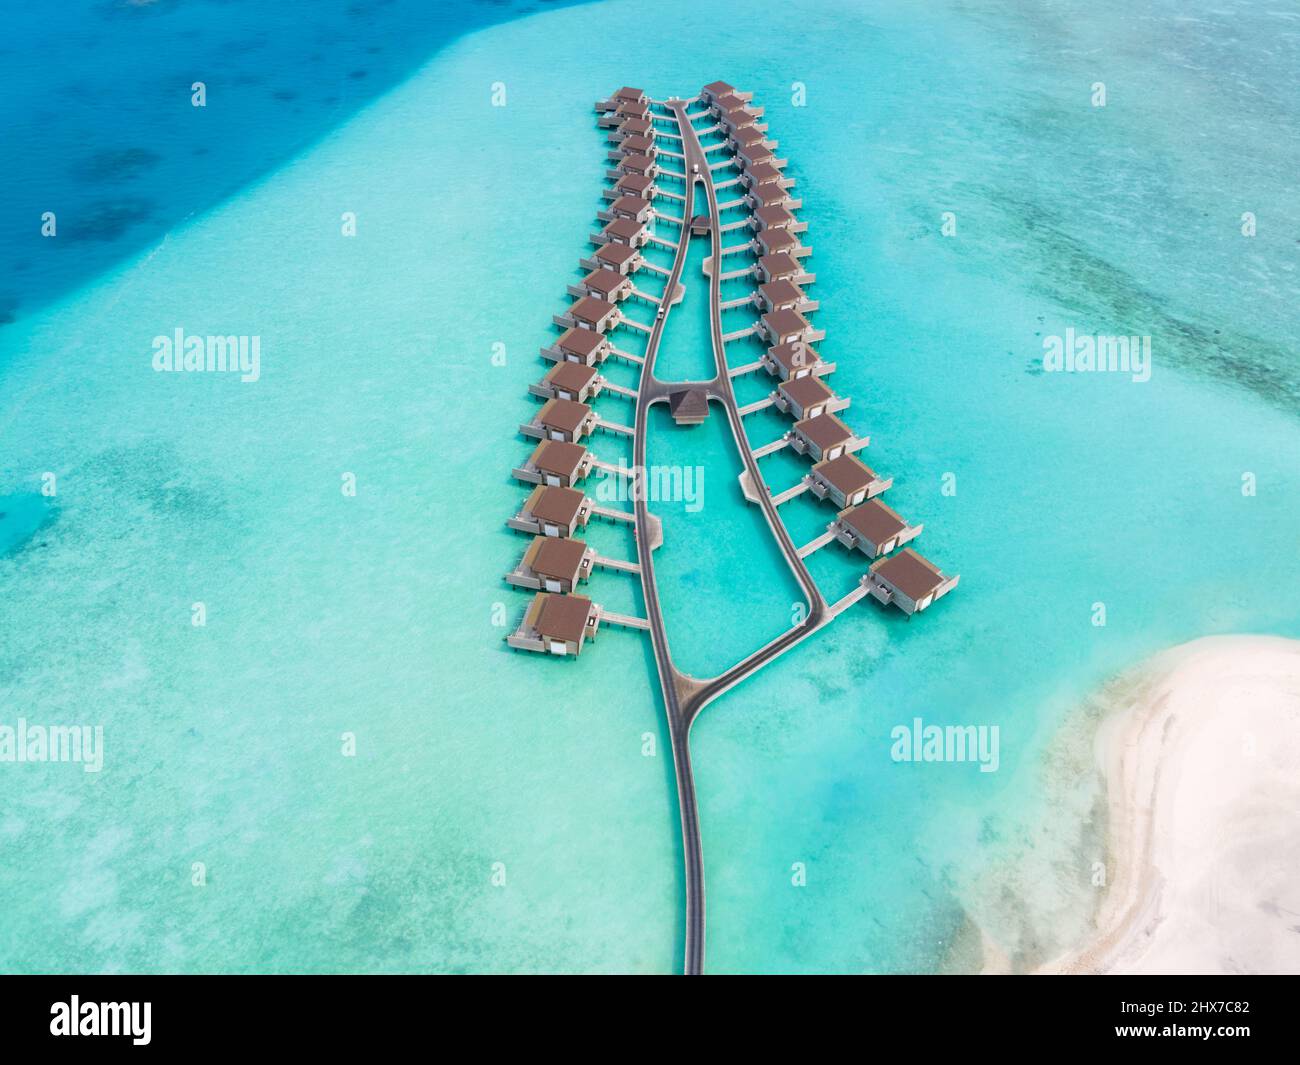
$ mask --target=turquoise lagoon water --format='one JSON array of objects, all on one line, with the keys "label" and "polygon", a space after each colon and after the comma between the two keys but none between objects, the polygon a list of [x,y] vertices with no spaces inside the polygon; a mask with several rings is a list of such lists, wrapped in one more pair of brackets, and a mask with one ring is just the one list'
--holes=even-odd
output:
[{"label": "turquoise lagoon water", "polygon": [[[515,430],[536,404],[525,392],[594,220],[604,150],[589,105],[617,82],[682,93],[720,75],[756,91],[803,195],[827,357],[875,468],[896,476],[891,505],[926,525],[920,549],[963,579],[958,592],[913,622],[864,605],[709,708],[692,732],[708,875],[709,968],[714,971],[914,971],[976,967],[975,924],[1028,960],[1080,927],[1095,853],[1090,776],[1058,740],[1095,684],[1164,646],[1213,631],[1300,634],[1294,559],[1300,540],[1300,364],[1295,351],[1298,18],[1237,3],[921,5],[765,4],[755,14],[771,42],[727,32],[708,8],[667,0],[656,9],[684,43],[611,66],[589,62],[586,8],[538,13],[454,39],[395,89],[338,118],[319,142],[38,310],[57,286],[36,284],[0,337],[0,687],[4,719],[104,725],[105,769],[10,764],[0,774],[0,968],[7,970],[671,971],[679,965],[682,885],[673,782],[646,640],[611,628],[576,662],[509,654],[500,640],[527,600],[500,580],[525,544],[502,524],[524,495],[507,473],[531,446]],[[651,460],[701,462],[709,471],[702,513],[665,511],[664,590],[674,652],[705,673],[783,628],[795,597],[736,493],[722,421],[677,435],[659,418]],[[1066,329],[1152,335],[1152,381],[1041,373],[1042,337]],[[260,382],[150,372],[151,338],[174,329],[262,336]],[[1001,726],[1001,769],[891,763],[889,729],[913,719]],[[863,565],[832,545],[812,560],[828,596],[850,587]],[[642,606],[626,574],[597,573],[590,594],[616,610]],[[830,509],[799,499],[784,509],[797,542],[824,527]],[[601,522],[589,534],[604,554],[632,557],[627,530]],[[600,5],[613,39],[641,25],[642,6]],[[775,488],[798,478],[798,459],[762,460]],[[700,517],[729,532],[733,554],[710,543]],[[596,450],[614,462],[627,445],[602,433]],[[781,420],[761,415],[754,439],[776,436]],[[614,421],[630,408],[612,395],[598,404]],[[341,212],[357,213],[357,237],[340,237]],[[1240,235],[1242,212],[1257,213],[1258,236]],[[507,84],[508,106],[490,107],[492,83]],[[710,591],[736,608],[688,605]],[[957,235],[941,237],[942,212],[956,212]],[[1090,106],[1095,81],[1107,83],[1107,107]]]}]

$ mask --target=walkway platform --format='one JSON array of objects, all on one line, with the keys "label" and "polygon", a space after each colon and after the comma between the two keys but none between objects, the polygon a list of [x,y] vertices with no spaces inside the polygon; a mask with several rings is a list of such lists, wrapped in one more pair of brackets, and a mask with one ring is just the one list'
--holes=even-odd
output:
[{"label": "walkway platform", "polygon": [[610,558],[596,554],[591,560],[594,566],[606,569],[636,574],[640,574],[640,567],[638,563],[624,560]]},{"label": "walkway platform", "polygon": [[828,531],[797,550],[800,558],[805,558],[831,543],[835,538],[835,533],[832,531]]},{"label": "walkway platform", "polygon": [[646,619],[602,610],[600,619],[603,624],[612,625],[646,631],[650,631],[650,622]]},{"label": "walkway platform", "polygon": [[753,454],[756,459],[762,458],[768,455],[776,453],[790,445],[790,439],[786,435],[768,444],[753,450]]},{"label": "walkway platform", "polygon": [[742,417],[744,417],[762,410],[774,405],[775,401],[772,394],[765,398],[744,406],[738,408],[738,414]]},{"label": "walkway platform", "polygon": [[620,511],[610,508],[593,505],[590,509],[591,515],[604,518],[610,521],[635,525],[635,515],[629,512]]},{"label": "walkway platform", "polygon": [[775,506],[779,506],[803,494],[811,488],[812,484],[811,478],[805,478],[796,485],[772,497],[772,501]]},{"label": "walkway platform", "polygon": [[630,427],[618,423],[612,422],[600,417],[597,417],[594,428],[597,430],[602,430],[630,437],[634,435],[634,430]]}]

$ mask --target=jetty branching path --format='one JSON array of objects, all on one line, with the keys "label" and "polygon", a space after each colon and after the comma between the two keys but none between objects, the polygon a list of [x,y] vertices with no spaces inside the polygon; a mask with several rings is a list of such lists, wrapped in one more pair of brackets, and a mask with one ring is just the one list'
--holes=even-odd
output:
[{"label": "jetty branching path", "polygon": [[[655,375],[655,362],[671,308],[655,324],[647,346],[636,408],[633,467],[641,478],[645,476],[648,416],[650,408],[686,387],[699,390],[724,407],[737,448],[769,528],[805,597],[805,618],[777,638],[717,676],[702,680],[683,673],[673,662],[662,614],[650,538],[637,535],[638,559],[650,631],[668,721],[678,789],[685,860],[686,904],[685,973],[703,973],[705,941],[705,892],[702,848],[697,801],[689,747],[689,729],[702,710],[713,700],[821,628],[867,592],[862,586],[832,608],[816,585],[777,512],[746,435],[726,360],[723,336],[720,286],[722,235],[719,203],[707,156],[687,111],[696,99],[666,101],[681,134],[687,184],[683,219],[692,219],[697,186],[702,186],[707,200],[712,251],[709,273],[709,295],[715,376],[707,381],[665,381]],[[685,265],[688,241],[683,228],[667,289],[674,291]],[[634,491],[638,530],[650,525],[645,490]]]},{"label": "jetty branching path", "polygon": [[[749,95],[717,81],[693,97],[652,101],[639,89],[625,88],[595,107],[619,144],[605,232],[591,239],[602,247],[584,266],[596,269],[569,292],[579,301],[555,322],[568,331],[542,354],[561,364],[531,391],[549,401],[520,431],[544,442],[515,476],[540,486],[508,525],[537,537],[508,582],[540,590],[510,644],[518,649],[575,655],[604,621],[650,634],[671,744],[682,830],[685,889],[684,972],[702,974],[705,954],[705,886],[699,816],[689,741],[691,727],[707,704],[821,629],[867,595],[911,614],[927,607],[958,583],[909,549],[890,555],[921,532],[875,498],[892,484],[850,454],[867,444],[831,414],[851,402],[832,393],[819,379],[833,369],[808,344],[823,337],[800,313],[818,309],[799,286],[815,280],[796,260],[810,253],[793,235],[807,228],[787,209],[799,206],[756,110]],[[672,657],[655,570],[655,553],[663,541],[661,522],[649,509],[647,449],[651,408],[665,402],[679,423],[699,422],[714,404],[724,411],[741,466],[739,481],[746,499],[760,508],[772,537],[803,595],[803,608],[788,630],[714,677],[699,678],[679,670]],[[700,380],[665,380],[656,371],[661,343],[686,290],[682,281],[691,241],[706,236],[712,253],[705,261],[714,376]],[[630,514],[597,506],[572,484],[592,468],[612,472],[577,442],[597,429],[631,437]],[[854,589],[833,603],[826,600],[804,561],[834,539],[877,560]],[[645,619],[612,613],[571,591],[595,566],[636,575],[642,584]],[[803,546],[795,545],[777,508],[808,490],[843,507],[826,532]],[[569,535],[593,516],[631,523],[636,538],[636,563],[607,559]],[[820,460],[799,483],[774,495],[760,470],[759,459],[787,447]],[[778,440],[753,449],[744,427],[745,416],[773,405],[797,418],[793,428]],[[766,368],[781,384],[767,399],[741,406],[736,399],[734,377]],[[605,388],[635,403],[631,427],[607,421],[585,403]],[[607,355],[640,366],[636,389],[613,385],[591,368]],[[729,367],[725,346],[753,335],[769,344],[761,360]],[[724,333],[723,313],[751,302],[768,312],[749,328]],[[616,347],[604,334],[623,325],[646,337],[641,356]],[[667,278],[662,297],[639,290],[630,275],[643,268]],[[652,304],[657,310],[650,325],[625,315],[616,306],[622,299]],[[723,300],[722,282],[753,276],[754,296]],[[635,252],[644,242],[673,253],[670,269]],[[753,267],[725,271],[724,261],[751,250],[759,258]],[[675,243],[649,227],[656,219],[679,227]],[[705,147],[695,119],[718,119],[703,135],[718,134],[718,142]],[[682,192],[661,188],[653,180],[658,173],[683,185]],[[723,245],[745,226],[757,231],[750,241]],[[739,186],[740,197],[720,204],[719,191]],[[655,153],[681,164],[681,174],[656,162]],[[723,213],[739,206],[747,217],[724,222]],[[714,172],[729,167],[741,174],[718,182]],[[681,216],[658,210],[659,199],[674,203]],[[676,146],[657,148],[660,136]]]}]

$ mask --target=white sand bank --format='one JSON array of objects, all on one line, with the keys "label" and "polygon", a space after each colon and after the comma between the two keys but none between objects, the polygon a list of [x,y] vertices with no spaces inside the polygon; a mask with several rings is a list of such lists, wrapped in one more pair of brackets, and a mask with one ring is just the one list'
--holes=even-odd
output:
[{"label": "white sand bank", "polygon": [[1213,637],[1180,646],[1153,659],[1120,693],[1096,736],[1096,755],[1105,775],[1108,807],[1107,888],[1090,938],[1078,948],[1037,971],[1085,973],[1300,973],[1300,641],[1269,637]]}]

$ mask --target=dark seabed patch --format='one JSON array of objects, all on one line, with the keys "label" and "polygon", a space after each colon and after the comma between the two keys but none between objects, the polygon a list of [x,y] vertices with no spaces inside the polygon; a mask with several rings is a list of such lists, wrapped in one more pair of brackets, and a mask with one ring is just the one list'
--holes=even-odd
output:
[{"label": "dark seabed patch", "polygon": [[84,214],[70,220],[67,229],[67,239],[71,241],[112,242],[118,240],[133,227],[148,220],[152,216],[154,208],[153,201],[140,197],[128,197],[110,201],[96,201],[88,205]]},{"label": "dark seabed patch", "polygon": [[157,166],[161,159],[160,155],[146,148],[132,147],[121,149],[108,149],[97,151],[76,163],[72,169],[74,176],[84,181],[97,183],[130,180]]},{"label": "dark seabed patch", "polygon": [[28,546],[38,546],[43,542],[37,539],[37,534],[56,519],[57,511],[50,499],[38,493],[32,492],[0,496],[0,559],[15,555]]}]

